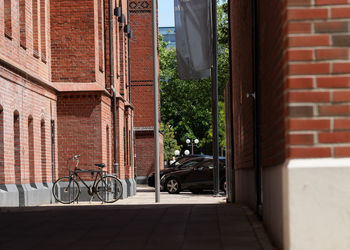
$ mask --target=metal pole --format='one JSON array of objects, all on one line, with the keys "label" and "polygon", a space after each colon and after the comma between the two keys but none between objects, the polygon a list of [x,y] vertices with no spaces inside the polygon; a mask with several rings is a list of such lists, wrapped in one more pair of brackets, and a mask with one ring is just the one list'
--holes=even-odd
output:
[{"label": "metal pole", "polygon": [[216,0],[212,0],[212,20],[213,42],[213,65],[211,73],[212,83],[212,116],[213,138],[213,150],[214,172],[214,196],[219,196],[220,177],[219,174],[220,173],[219,166],[219,161],[218,157],[219,153],[218,128],[218,76],[217,53],[217,5]]},{"label": "metal pole", "polygon": [[152,9],[153,31],[153,74],[154,96],[154,129],[155,157],[154,161],[155,165],[155,202],[160,202],[160,178],[159,155],[159,119],[158,96],[158,58],[157,47],[158,41],[157,34],[158,36],[157,27],[157,0],[152,0]]}]

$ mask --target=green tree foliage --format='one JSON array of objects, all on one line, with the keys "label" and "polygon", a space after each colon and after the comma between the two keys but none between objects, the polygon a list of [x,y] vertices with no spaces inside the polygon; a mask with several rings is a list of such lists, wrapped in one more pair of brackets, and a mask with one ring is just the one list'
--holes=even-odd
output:
[{"label": "green tree foliage", "polygon": [[[200,142],[199,149],[195,149],[195,153],[204,153],[211,154],[211,144],[212,140],[211,123],[211,83],[210,79],[185,81],[178,78],[176,52],[175,48],[168,48],[160,35],[159,44],[159,58],[160,70],[161,92],[161,118],[163,123],[171,126],[174,130],[175,138],[178,143],[182,145],[184,149],[189,149],[185,142],[186,138],[193,139],[197,138]],[[227,12],[225,12],[225,7],[227,10],[227,2],[222,2],[218,8],[218,60],[219,70],[218,74],[219,84],[219,100],[221,104],[219,104],[220,121],[219,125],[220,141],[220,145],[223,147],[225,138],[224,123],[224,89],[229,79],[229,65],[228,56],[229,54],[227,40],[228,42],[228,31]]]},{"label": "green tree foliage", "polygon": [[[226,143],[225,132],[225,117],[224,102],[220,101],[218,102],[219,118],[219,125],[218,129],[219,133],[219,147],[221,148],[225,147]],[[210,124],[210,127],[207,132],[206,136],[203,140],[203,143],[206,144],[211,144],[212,142],[213,137],[212,128],[212,124]]]},{"label": "green tree foliage", "polygon": [[181,145],[180,147],[177,143],[177,141],[175,138],[175,133],[174,129],[171,125],[162,123],[161,124],[160,128],[163,135],[164,147],[164,160],[167,161],[171,160],[174,155],[174,151],[177,150],[181,150]]}]

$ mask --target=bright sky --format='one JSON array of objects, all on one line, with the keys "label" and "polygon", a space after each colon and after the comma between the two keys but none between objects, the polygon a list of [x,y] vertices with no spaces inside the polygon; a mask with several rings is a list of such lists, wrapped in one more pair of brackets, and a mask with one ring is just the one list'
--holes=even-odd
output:
[{"label": "bright sky", "polygon": [[159,27],[173,27],[174,25],[174,0],[158,0],[158,11],[159,23]]}]

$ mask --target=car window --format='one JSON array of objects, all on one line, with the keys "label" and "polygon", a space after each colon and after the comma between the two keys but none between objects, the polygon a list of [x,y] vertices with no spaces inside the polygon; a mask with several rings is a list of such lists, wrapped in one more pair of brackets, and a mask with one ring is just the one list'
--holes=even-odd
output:
[{"label": "car window", "polygon": [[169,167],[176,167],[180,165],[184,162],[188,160],[188,158],[184,157],[177,160],[177,161],[170,165],[172,166]]},{"label": "car window", "polygon": [[197,159],[193,159],[188,161],[189,162],[186,162],[180,166],[178,167],[182,169],[183,169],[191,167],[197,164],[204,159],[198,158]]},{"label": "car window", "polygon": [[200,166],[198,166],[204,170],[205,169],[213,169],[214,168],[213,163],[213,161],[208,161],[204,163]]}]

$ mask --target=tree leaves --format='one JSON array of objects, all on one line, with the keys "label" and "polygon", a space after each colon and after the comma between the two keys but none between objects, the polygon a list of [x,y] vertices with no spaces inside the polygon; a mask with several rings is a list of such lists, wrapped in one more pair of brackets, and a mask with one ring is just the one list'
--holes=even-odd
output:
[{"label": "tree leaves", "polygon": [[[161,104],[161,119],[163,123],[173,128],[174,136],[178,143],[187,148],[185,141],[187,139],[193,139],[197,138],[200,142],[201,152],[211,154],[210,146],[206,144],[211,144],[212,140],[211,129],[211,83],[210,79],[185,81],[178,78],[176,52],[175,48],[167,48],[165,43],[160,35],[159,42],[159,53]],[[219,72],[218,76],[219,82],[219,106],[220,120],[219,124],[220,146],[224,146],[225,135],[224,130],[224,89],[229,79],[229,65],[228,34],[227,7],[227,1],[218,6],[218,58]],[[168,144],[166,137],[163,142]]]}]

